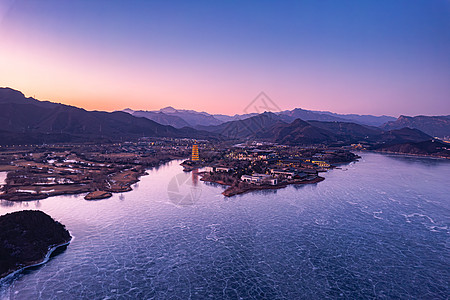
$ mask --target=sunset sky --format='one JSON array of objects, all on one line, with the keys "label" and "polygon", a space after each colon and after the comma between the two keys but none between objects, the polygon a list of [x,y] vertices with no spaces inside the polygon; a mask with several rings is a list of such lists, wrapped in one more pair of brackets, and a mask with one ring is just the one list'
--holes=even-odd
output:
[{"label": "sunset sky", "polygon": [[240,113],[262,90],[283,110],[297,107],[345,113],[401,115],[437,115],[450,114],[450,1],[446,0],[306,1],[105,1],[80,0],[76,1],[20,1],[0,0],[0,86],[14,88],[39,99],[79,106],[91,110],[116,110],[126,108],[153,110],[167,106],[226,114]]}]

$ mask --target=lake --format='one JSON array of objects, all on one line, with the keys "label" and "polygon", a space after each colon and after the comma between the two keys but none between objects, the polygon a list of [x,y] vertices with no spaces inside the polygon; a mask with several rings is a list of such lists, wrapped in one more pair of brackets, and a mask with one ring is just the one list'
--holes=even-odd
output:
[{"label": "lake", "polygon": [[327,298],[376,299],[446,299],[449,294],[450,264],[449,239],[450,211],[450,161],[368,153],[362,152],[362,160],[322,174],[326,180],[317,184],[296,186],[270,191],[259,191],[227,198],[221,196],[224,186],[201,182],[196,174],[183,172],[178,160],[151,170],[128,193],[116,194],[111,198],[97,201],[85,201],[82,195],[54,197],[38,201],[17,203],[0,201],[0,214],[27,209],[40,209],[65,225],[74,238],[71,244],[44,265],[24,271],[0,283],[0,299],[7,299],[233,299],[322,299]]}]

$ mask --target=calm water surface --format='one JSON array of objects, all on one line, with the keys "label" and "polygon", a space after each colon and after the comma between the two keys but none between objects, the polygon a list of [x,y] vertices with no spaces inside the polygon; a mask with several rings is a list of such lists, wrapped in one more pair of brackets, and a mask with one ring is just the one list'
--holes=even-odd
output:
[{"label": "calm water surface", "polygon": [[137,184],[132,192],[115,194],[112,198],[98,201],[85,201],[82,196],[60,196],[33,202],[15,203],[4,201],[0,203],[0,214],[26,209],[40,209],[66,225],[75,239],[66,250],[56,255],[45,265],[24,271],[0,283],[0,298],[5,299],[220,299],[322,299],[327,298],[376,299],[445,299],[449,297],[450,260],[449,248],[450,200],[450,163],[446,161],[364,153],[361,161],[324,174],[327,180],[314,185],[292,186],[276,191],[261,191],[229,198],[222,197],[223,187],[198,181],[196,175],[184,173],[178,162],[172,162],[153,170]]}]

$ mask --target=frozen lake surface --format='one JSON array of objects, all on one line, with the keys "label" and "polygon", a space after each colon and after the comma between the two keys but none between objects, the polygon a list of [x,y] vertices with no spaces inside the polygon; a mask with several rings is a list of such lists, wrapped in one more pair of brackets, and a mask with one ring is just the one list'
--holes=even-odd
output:
[{"label": "frozen lake surface", "polygon": [[228,198],[222,196],[223,187],[199,181],[195,174],[183,173],[179,163],[174,161],[152,170],[129,193],[115,194],[112,198],[98,201],[84,201],[83,195],[54,197],[38,201],[17,203],[1,201],[0,214],[26,209],[40,209],[64,224],[75,238],[67,249],[55,256],[45,265],[27,270],[0,284],[0,299],[206,299],[322,299],[327,298],[376,299],[446,299],[449,294],[450,263],[449,246],[450,202],[450,162],[439,160],[363,153],[360,161],[323,174],[326,180],[315,185],[293,186],[273,191],[260,191]]}]

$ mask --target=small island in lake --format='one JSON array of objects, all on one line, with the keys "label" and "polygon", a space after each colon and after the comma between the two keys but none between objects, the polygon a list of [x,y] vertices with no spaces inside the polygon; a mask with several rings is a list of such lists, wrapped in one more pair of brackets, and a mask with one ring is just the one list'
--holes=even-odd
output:
[{"label": "small island in lake", "polygon": [[62,224],[54,220],[48,215],[41,211],[26,210],[24,211],[15,212],[0,216],[0,279],[14,272],[24,268],[44,263],[55,249],[61,246],[67,245],[71,240],[71,236]]},{"label": "small island in lake", "polygon": [[112,193],[104,191],[95,191],[88,193],[84,198],[87,200],[93,200],[104,199],[112,197]]}]

